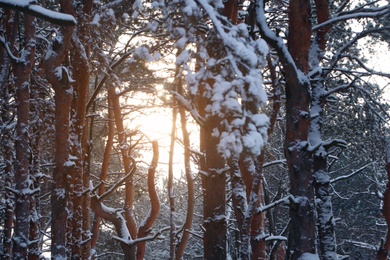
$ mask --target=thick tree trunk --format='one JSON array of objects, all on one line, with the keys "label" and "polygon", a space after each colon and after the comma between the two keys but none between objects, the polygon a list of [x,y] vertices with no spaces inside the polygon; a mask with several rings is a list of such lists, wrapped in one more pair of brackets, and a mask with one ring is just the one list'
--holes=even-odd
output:
[{"label": "thick tree trunk", "polygon": [[[89,208],[84,208],[84,199],[88,200],[89,192],[83,192],[89,188],[89,176],[86,176],[84,169],[85,169],[85,155],[87,151],[88,131],[86,120],[86,105],[88,100],[89,78],[89,69],[88,58],[84,46],[76,36],[73,36],[72,46],[73,45],[71,58],[72,64],[75,69],[72,76],[75,81],[73,85],[74,89],[73,93],[72,112],[73,110],[72,120],[71,137],[72,149],[71,153],[74,159],[75,166],[71,169],[72,181],[72,188],[73,192],[72,197],[73,208],[72,217],[72,245],[71,256],[78,259],[80,258],[85,259],[89,258],[89,252],[83,251],[88,255],[81,256],[83,236],[83,221],[87,217],[89,220]],[[89,245],[89,242],[84,244],[85,245]],[[84,184],[88,182],[88,186]],[[89,232],[89,228],[88,226],[87,232]]]},{"label": "thick tree trunk", "polygon": [[[51,192],[51,216],[52,220],[51,231],[52,236],[51,243],[51,253],[53,258],[66,258],[66,225],[63,223],[67,223],[67,200],[68,196],[67,177],[69,174],[69,169],[72,164],[69,160],[70,150],[68,137],[69,138],[70,129],[69,124],[72,95],[72,88],[69,83],[69,79],[64,70],[60,66],[64,58],[65,54],[73,29],[71,28],[65,28],[61,31],[64,39],[57,52],[53,52],[46,58],[45,65],[45,70],[47,79],[54,89],[55,93],[55,145],[55,168],[53,174],[53,180]],[[56,75],[56,69],[61,69],[63,74],[60,80]]]},{"label": "thick tree trunk", "polygon": [[[0,254],[7,260],[12,258],[12,231],[14,215],[14,193],[11,191],[14,187],[14,182],[13,163],[14,159],[13,146],[13,140],[12,129],[4,128],[0,137],[0,152],[3,156],[4,164],[4,177],[2,191],[4,195],[5,212],[4,217],[4,224],[2,232],[2,251]],[[8,80],[11,63],[9,58],[5,52],[4,48],[1,48],[1,72],[0,76],[1,88],[0,99],[2,100],[1,105],[1,122],[5,125],[10,125],[12,122],[12,114],[10,105],[12,96],[11,93],[13,88],[9,84]],[[5,10],[5,16],[4,21],[14,21],[10,19],[11,15],[10,11]],[[8,22],[2,27],[9,27]],[[10,28],[8,28],[7,33],[9,33]]]},{"label": "thick tree trunk", "polygon": [[[310,100],[309,91],[309,81],[298,77],[301,75],[288,75],[290,71],[285,71],[287,80],[286,85],[286,129],[285,152],[289,171],[290,185],[290,191],[294,198],[291,202],[290,217],[291,215],[291,226],[288,244],[288,252],[287,259],[297,259],[305,253],[316,254],[316,237],[315,228],[316,224],[313,179],[311,165],[312,164],[311,155],[307,150],[308,135],[310,122],[309,113],[309,104]],[[288,48],[298,70],[305,74],[308,72],[308,58],[311,41],[310,17],[310,0],[298,0],[290,2],[289,15],[289,27]]]},{"label": "thick tree trunk", "polygon": [[17,117],[15,147],[16,153],[15,168],[15,188],[16,192],[15,197],[15,219],[13,253],[13,259],[26,259],[29,242],[30,220],[29,221],[30,209],[30,199],[32,192],[30,184],[29,161],[30,156],[29,141],[29,119],[30,105],[29,101],[30,81],[30,73],[34,63],[35,53],[35,26],[33,17],[26,15],[24,17],[24,51],[28,54],[21,58],[26,59],[21,62],[14,62],[13,66],[14,70],[17,108]]},{"label": "thick tree trunk", "polygon": [[205,164],[202,170],[206,173],[202,175],[204,207],[203,206],[204,220],[203,225],[205,230],[203,239],[204,245],[204,259],[226,259],[226,232],[225,199],[226,174],[224,171],[225,163],[218,150],[217,147],[219,141],[218,138],[212,136],[213,129],[217,127],[218,123],[215,119],[210,118],[206,121],[205,128],[203,131],[204,137],[202,137],[205,157]]},{"label": "thick tree trunk", "polygon": [[387,232],[385,241],[377,253],[376,259],[379,260],[383,260],[388,259],[388,257],[390,250],[390,231],[389,233],[390,225],[390,140],[387,145],[387,148],[385,153],[386,165],[386,169],[388,180],[388,181],[384,195],[383,204],[383,214],[385,218],[387,226]]},{"label": "thick tree trunk", "polygon": [[[334,228],[334,222],[332,206],[329,174],[327,171],[327,148],[321,146],[319,150],[314,153],[313,158],[313,168],[314,184],[317,206],[319,247],[319,254],[321,259],[337,259],[336,246],[336,240]],[[324,91],[324,76],[318,75],[316,79],[312,79],[312,98],[310,114],[310,121],[309,143],[314,146],[318,145],[318,142],[322,142],[321,134],[323,113],[326,100],[323,95]],[[313,55],[310,60],[312,69],[316,69],[320,64],[322,58],[322,54],[325,50],[327,41],[326,34],[331,27],[324,27],[318,31],[311,47],[311,52]],[[326,22],[329,18],[329,8],[326,0],[315,0],[316,11],[318,24]]]}]

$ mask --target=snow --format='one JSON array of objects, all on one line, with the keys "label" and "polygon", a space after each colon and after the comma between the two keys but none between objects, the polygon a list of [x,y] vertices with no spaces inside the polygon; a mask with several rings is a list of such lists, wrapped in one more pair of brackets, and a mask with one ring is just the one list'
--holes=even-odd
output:
[{"label": "snow", "polygon": [[57,12],[49,10],[37,5],[35,1],[15,0],[0,0],[0,6],[3,7],[11,8],[22,11],[26,12],[33,15],[49,21],[54,23],[70,25],[76,25],[77,23],[76,19],[71,15]]},{"label": "snow", "polygon": [[76,165],[75,162],[69,160],[67,161],[62,165],[65,167],[71,167]]},{"label": "snow", "polygon": [[182,65],[187,62],[188,62],[188,61],[190,54],[189,50],[184,50],[176,59],[176,65]]},{"label": "snow", "polygon": [[300,260],[319,260],[319,258],[318,254],[306,253],[308,252],[304,253],[297,259]]},{"label": "snow", "polygon": [[100,15],[99,14],[95,14],[91,22],[91,25],[99,25],[100,19]]}]

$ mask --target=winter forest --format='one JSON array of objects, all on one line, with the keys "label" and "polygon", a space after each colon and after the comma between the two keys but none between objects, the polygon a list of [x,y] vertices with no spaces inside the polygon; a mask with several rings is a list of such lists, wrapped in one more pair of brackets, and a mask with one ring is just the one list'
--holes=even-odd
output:
[{"label": "winter forest", "polygon": [[97,0],[0,0],[0,259],[231,259],[302,259],[387,259],[390,252],[390,183],[390,2],[385,0]]}]

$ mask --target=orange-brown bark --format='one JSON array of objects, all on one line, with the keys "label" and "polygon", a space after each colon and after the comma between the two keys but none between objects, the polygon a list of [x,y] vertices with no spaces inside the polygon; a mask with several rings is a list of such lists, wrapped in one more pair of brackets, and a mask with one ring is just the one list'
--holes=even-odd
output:
[{"label": "orange-brown bark", "polygon": [[[107,180],[109,167],[110,158],[113,145],[114,133],[114,116],[112,108],[112,102],[109,94],[108,101],[108,122],[107,120],[108,127],[107,140],[105,149],[103,159],[100,175],[100,179],[101,183],[98,190],[98,195],[102,195],[105,191],[106,187],[104,183]],[[91,248],[95,249],[97,243],[99,232],[101,220],[102,218],[97,213],[93,221],[92,231]]]},{"label": "orange-brown bark", "polygon": [[[151,209],[143,222],[140,226],[138,230],[137,238],[141,238],[147,236],[148,232],[157,218],[160,208],[160,204],[155,184],[155,176],[156,168],[158,163],[159,155],[159,149],[157,140],[152,142],[153,152],[153,156],[152,161],[149,167],[148,174],[147,183],[149,196],[151,205]],[[137,259],[140,260],[144,259],[146,247],[146,242],[138,242],[137,245]]]}]

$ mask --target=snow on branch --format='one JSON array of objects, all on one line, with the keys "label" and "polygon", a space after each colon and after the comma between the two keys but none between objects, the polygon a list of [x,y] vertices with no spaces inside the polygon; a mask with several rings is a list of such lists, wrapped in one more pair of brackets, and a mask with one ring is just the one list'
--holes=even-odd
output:
[{"label": "snow on branch", "polygon": [[[207,86],[203,95],[207,100],[205,120],[212,119],[215,124],[212,130],[212,136],[219,139],[218,150],[226,159],[244,152],[254,155],[259,155],[267,140],[267,130],[269,123],[268,117],[260,111],[260,107],[266,103],[267,97],[263,86],[261,70],[258,68],[263,65],[269,47],[263,39],[254,40],[250,37],[246,24],[230,24],[227,18],[219,13],[217,4],[222,2],[212,2],[204,0],[189,1],[183,10],[185,14],[190,8],[193,14],[197,13],[209,20],[210,30],[207,39],[214,44],[204,45],[198,55],[201,69],[193,74],[188,64],[190,51],[184,51],[176,60],[176,65],[182,65],[186,71],[187,81],[191,94],[196,94],[198,90],[198,79],[204,80]],[[194,37],[184,29],[179,28],[171,34],[180,38],[176,45],[180,48]],[[181,100],[181,104],[186,103]]]},{"label": "snow on branch", "polygon": [[337,147],[343,148],[347,148],[347,143],[345,140],[339,139],[331,139],[333,140],[325,141],[321,141],[316,144],[312,146],[310,146],[306,149],[310,152],[314,152],[318,151],[321,147],[323,147],[327,150],[332,147],[336,146]]},{"label": "snow on branch", "polygon": [[170,227],[164,227],[155,233],[154,235],[140,238],[134,239],[124,239],[117,236],[113,236],[112,238],[118,241],[127,245],[133,245],[141,242],[145,242],[157,239],[162,233],[170,229]]},{"label": "snow on branch", "polygon": [[285,165],[286,163],[286,159],[280,159],[282,160],[277,160],[266,163],[263,164],[263,168],[278,164],[282,164]]},{"label": "snow on branch", "polygon": [[373,28],[368,29],[356,34],[357,35],[340,48],[337,51],[333,56],[330,64],[329,67],[322,69],[326,72],[324,76],[328,74],[334,69],[336,65],[343,56],[342,54],[347,51],[351,47],[361,39],[367,36],[371,35],[375,33],[381,32],[385,30],[389,30],[390,28],[390,27],[386,26],[383,27]]},{"label": "snow on branch", "polygon": [[53,11],[37,5],[37,2],[33,0],[32,1],[20,0],[0,0],[0,8],[7,8],[23,12],[30,15],[43,19],[52,23],[64,26],[73,26],[77,25],[76,19],[71,15]]},{"label": "snow on branch", "polygon": [[337,177],[331,180],[330,179],[330,183],[332,183],[342,180],[347,179],[354,176],[355,175],[361,172],[374,163],[372,162],[368,164],[351,173],[350,174]]},{"label": "snow on branch", "polygon": [[312,30],[315,31],[327,26],[332,25],[338,22],[352,19],[367,18],[374,18],[382,16],[389,13],[390,11],[390,7],[388,6],[383,6],[374,9],[364,10],[366,11],[360,10],[359,12],[353,13],[337,16],[328,20],[325,22],[312,27]]},{"label": "snow on branch", "polygon": [[176,99],[184,108],[190,112],[192,116],[199,125],[203,127],[205,119],[201,117],[198,112],[196,108],[188,101],[181,95],[175,91],[171,91],[171,92]]},{"label": "snow on branch", "polygon": [[8,43],[3,37],[0,37],[0,41],[4,47],[9,57],[15,62],[17,62],[15,63],[26,61],[24,60],[19,58],[15,56],[14,56]]},{"label": "snow on branch", "polygon": [[298,68],[297,68],[293,59],[287,47],[282,38],[277,36],[275,32],[274,32],[268,27],[265,15],[264,5],[264,1],[260,0],[256,0],[256,21],[259,27],[261,35],[271,46],[275,49],[284,65],[285,66],[294,71],[296,75],[300,75]]},{"label": "snow on branch", "polygon": [[267,205],[258,207],[257,209],[257,213],[259,214],[263,212],[280,204],[284,203],[288,203],[293,200],[294,200],[294,197],[291,195],[288,196],[283,198],[282,198],[271,203]]}]

